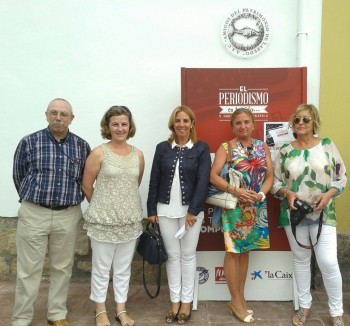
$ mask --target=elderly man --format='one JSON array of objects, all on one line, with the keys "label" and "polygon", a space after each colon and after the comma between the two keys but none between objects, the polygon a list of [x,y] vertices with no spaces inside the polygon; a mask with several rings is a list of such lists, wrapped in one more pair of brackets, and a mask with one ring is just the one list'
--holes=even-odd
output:
[{"label": "elderly man", "polygon": [[48,323],[55,326],[65,326],[69,325],[66,318],[67,312],[66,303],[69,284],[71,276],[79,224],[82,217],[81,203],[84,198],[81,188],[83,171],[86,159],[90,152],[90,146],[86,141],[69,131],[69,126],[74,118],[72,108],[69,102],[60,98],[51,101],[45,113],[48,124],[47,128],[33,133],[24,137],[19,143],[14,156],[13,175],[14,183],[20,198],[21,205],[18,213],[17,242],[17,278],[15,302],[12,322],[12,326],[27,326],[31,323],[34,312],[34,302],[38,294],[45,257],[47,251],[50,264],[50,281],[48,299]]}]

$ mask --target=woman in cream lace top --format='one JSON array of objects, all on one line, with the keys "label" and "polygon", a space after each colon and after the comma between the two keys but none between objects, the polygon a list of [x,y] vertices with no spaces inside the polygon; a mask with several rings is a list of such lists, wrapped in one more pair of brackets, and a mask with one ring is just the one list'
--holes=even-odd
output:
[{"label": "woman in cream lace top", "polygon": [[137,239],[142,232],[142,209],[139,188],[144,170],[144,157],[142,152],[135,147],[128,144],[127,140],[135,135],[136,128],[130,110],[124,106],[113,106],[106,112],[101,121],[101,131],[102,137],[111,140],[95,148],[87,160],[83,181],[83,190],[90,204],[84,216],[85,222],[84,226],[90,239],[93,253],[92,258],[91,298],[96,304],[96,326],[106,326],[111,325],[108,319],[105,304],[111,268],[113,271],[113,286],[116,305],[115,310],[115,317],[123,326],[133,326],[134,322],[127,314],[125,306],[127,299],[131,270],[131,266]]}]

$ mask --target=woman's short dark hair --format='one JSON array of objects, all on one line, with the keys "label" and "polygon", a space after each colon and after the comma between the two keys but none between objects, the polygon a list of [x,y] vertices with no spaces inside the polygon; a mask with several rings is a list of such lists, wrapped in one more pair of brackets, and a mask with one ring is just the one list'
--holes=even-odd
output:
[{"label": "woman's short dark hair", "polygon": [[111,106],[104,115],[100,123],[101,129],[101,134],[104,139],[106,139],[110,140],[111,138],[111,134],[109,128],[109,126],[110,120],[112,116],[116,116],[123,115],[128,116],[130,126],[128,134],[127,139],[131,138],[135,135],[136,131],[136,127],[130,111],[126,106]]},{"label": "woman's short dark hair", "polygon": [[187,114],[190,118],[192,124],[192,128],[190,130],[190,138],[193,144],[195,144],[198,140],[197,138],[195,126],[196,122],[196,118],[194,113],[189,107],[181,105],[181,106],[176,107],[173,111],[169,119],[168,126],[172,133],[168,139],[168,142],[171,143],[175,140],[176,140],[176,135],[174,127],[176,116],[179,112],[183,112]]}]

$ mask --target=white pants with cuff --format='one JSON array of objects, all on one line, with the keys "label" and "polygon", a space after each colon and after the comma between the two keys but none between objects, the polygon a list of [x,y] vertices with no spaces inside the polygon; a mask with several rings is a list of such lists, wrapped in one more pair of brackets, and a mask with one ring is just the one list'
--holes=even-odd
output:
[{"label": "white pants with cuff", "polygon": [[113,280],[114,298],[116,303],[126,303],[128,294],[131,272],[131,264],[133,259],[137,238],[124,243],[110,243],[98,241],[91,238],[92,256],[91,292],[90,299],[98,303],[103,303],[106,301],[111,267],[113,271]]},{"label": "white pants with cuff", "polygon": [[[337,238],[336,227],[323,224],[321,233],[318,242],[314,248],[314,250],[318,265],[321,272],[324,284],[328,297],[329,312],[332,317],[343,315],[342,279],[337,258]],[[305,249],[299,246],[296,241],[292,232],[290,224],[285,229],[293,255],[294,273],[298,290],[299,307],[310,309],[312,302],[312,298],[310,290],[311,278],[311,272],[310,270],[312,249]],[[313,245],[316,243],[318,228],[318,224],[309,226],[296,226],[296,232],[297,240],[302,244],[307,246],[311,245],[310,238]]]},{"label": "white pants with cuff", "polygon": [[170,300],[174,303],[178,302],[189,303],[193,301],[195,275],[196,271],[196,250],[199,238],[203,217],[197,217],[196,223],[186,231],[186,233],[182,239],[175,238],[176,233],[185,223],[185,217],[177,218],[159,217],[159,224],[161,232],[168,255],[168,259],[166,263],[167,276],[170,293]]}]

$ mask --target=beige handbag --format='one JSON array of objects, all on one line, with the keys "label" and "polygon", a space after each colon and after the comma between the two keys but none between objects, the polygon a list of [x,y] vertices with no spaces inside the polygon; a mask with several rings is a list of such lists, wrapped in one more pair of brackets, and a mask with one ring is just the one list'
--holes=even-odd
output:
[{"label": "beige handbag", "polygon": [[[212,185],[210,185],[207,200],[206,198],[206,203],[209,204],[227,209],[235,209],[238,201],[237,197],[230,193],[219,190]],[[221,172],[221,177],[229,182],[229,184],[239,189],[243,183],[244,184],[243,178],[241,172],[234,170],[231,165],[231,161],[232,147],[230,142],[228,142],[228,151],[227,155],[226,162]]]}]

